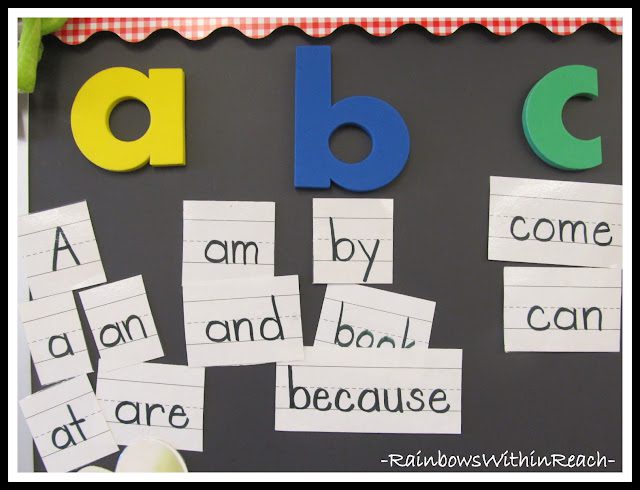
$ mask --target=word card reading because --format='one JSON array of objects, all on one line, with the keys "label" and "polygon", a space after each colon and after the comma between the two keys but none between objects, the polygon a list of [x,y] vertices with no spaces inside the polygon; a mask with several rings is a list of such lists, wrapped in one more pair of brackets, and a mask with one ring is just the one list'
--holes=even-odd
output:
[{"label": "word card reading because", "polygon": [[490,194],[488,258],[493,260],[596,267],[620,267],[622,259],[622,186],[614,185],[513,178],[490,177]]},{"label": "word card reading because", "polygon": [[86,375],[82,375],[60,383],[28,396],[20,401],[22,411],[44,465],[49,472],[67,472],[86,465],[98,459],[118,451],[117,447],[95,395]]},{"label": "word card reading because", "polygon": [[281,276],[281,277],[227,280],[183,287],[185,334],[189,366],[211,366],[257,364],[303,358],[303,349],[298,276]]},{"label": "word card reading because", "polygon": [[48,384],[70,378],[93,371],[86,343],[72,291],[20,304],[20,316],[33,361],[41,384]]},{"label": "word card reading because", "polygon": [[387,284],[393,282],[393,199],[370,199],[348,198],[346,199],[313,199],[313,235],[314,283],[328,284],[333,283],[369,283]]},{"label": "word card reading because", "polygon": [[80,292],[80,297],[101,357],[100,365],[103,370],[111,370],[161,357],[164,355],[148,301],[142,277],[140,275]]},{"label": "word card reading because", "polygon": [[461,405],[462,349],[431,349],[406,351],[334,350],[305,348],[305,360],[301,362],[278,363],[276,369],[276,392],[275,429],[279,431],[386,433],[461,433]]},{"label": "word card reading because", "polygon": [[33,300],[94,285],[104,283],[106,280],[88,209],[87,203],[83,201],[79,203],[18,217],[18,244],[22,261],[27,275],[27,281]]},{"label": "word card reading because", "polygon": [[315,342],[318,348],[323,346],[336,347],[389,348],[406,349],[415,347],[422,348],[428,347],[436,302],[358,285],[327,285],[326,292],[318,325]]},{"label": "word card reading because", "polygon": [[505,267],[504,272],[504,333],[505,351],[607,352],[620,352],[621,304],[621,271],[616,269],[572,268],[537,268]]},{"label": "word card reading because", "polygon": [[275,209],[275,202],[203,201],[184,201],[183,264],[182,284],[185,285],[212,280],[274,275]]},{"label": "word card reading because", "polygon": [[144,363],[111,371],[105,372],[100,364],[98,372],[97,396],[118,445],[128,445],[139,438],[150,437],[165,441],[178,450],[203,451],[203,422],[205,369],[201,368],[191,368],[183,366],[153,363]]}]

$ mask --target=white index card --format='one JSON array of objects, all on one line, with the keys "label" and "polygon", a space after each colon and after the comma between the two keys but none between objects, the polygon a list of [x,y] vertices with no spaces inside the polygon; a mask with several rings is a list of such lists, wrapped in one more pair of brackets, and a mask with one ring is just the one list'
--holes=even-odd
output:
[{"label": "white index card", "polygon": [[620,269],[585,268],[514,267],[504,267],[504,337],[505,351],[570,352],[620,352],[621,307],[621,273]]},{"label": "white index card", "polygon": [[490,177],[489,231],[488,236],[488,259],[492,260],[577,266],[621,268],[622,259],[622,186],[615,185],[501,177]]},{"label": "white index card", "polygon": [[33,300],[106,282],[106,280],[86,201],[18,217],[18,246],[27,276],[27,282]]},{"label": "white index card", "polygon": [[428,347],[436,302],[359,285],[327,285],[319,321],[316,332],[315,345],[318,349],[324,346],[331,348],[376,348],[407,349],[415,347],[424,349]]},{"label": "white index card", "polygon": [[196,285],[183,286],[185,334],[189,366],[214,366],[255,364],[302,359],[303,347],[298,276],[281,276],[277,277],[258,277],[251,279],[224,280]]},{"label": "white index card", "polygon": [[34,364],[40,382],[44,385],[71,378],[93,371],[86,343],[72,291],[20,304],[19,308],[21,320]]},{"label": "white index card", "polygon": [[350,349],[336,350],[305,348],[305,360],[300,362],[278,363],[276,367],[276,386],[275,431],[379,433],[428,433],[461,434],[462,349],[413,349],[409,351]]},{"label": "white index card", "polygon": [[115,442],[86,374],[52,386],[26,397],[20,401],[22,411],[39,453],[48,472],[67,472],[86,465],[98,459],[118,451],[118,447]]},{"label": "white index card", "polygon": [[274,275],[275,209],[275,202],[207,201],[183,201],[183,255],[182,284],[185,285],[212,280]]},{"label": "white index card", "polygon": [[350,198],[341,199],[325,198],[320,199],[316,198],[313,202],[313,237],[314,283],[350,283],[387,284],[393,282],[393,199],[372,199]]},{"label": "white index card", "polygon": [[80,292],[80,297],[99,352],[101,369],[110,370],[162,357],[164,354],[148,301],[142,275],[133,277]]},{"label": "white index card", "polygon": [[164,441],[178,450],[203,451],[203,425],[205,368],[191,368],[184,366],[155,363],[144,363],[105,372],[99,364],[96,394],[117,444],[128,445],[139,438],[150,437]]}]

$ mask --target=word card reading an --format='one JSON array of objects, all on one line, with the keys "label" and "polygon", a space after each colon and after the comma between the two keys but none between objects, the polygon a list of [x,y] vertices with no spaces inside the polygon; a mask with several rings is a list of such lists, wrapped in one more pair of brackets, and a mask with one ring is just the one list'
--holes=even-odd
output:
[{"label": "word card reading an", "polygon": [[430,301],[359,285],[327,285],[326,292],[317,329],[315,344],[318,349],[325,345],[331,348],[338,347],[383,348],[409,349],[415,347],[424,349],[428,347],[436,302]]},{"label": "word card reading an", "polygon": [[203,422],[205,369],[155,363],[144,363],[111,371],[105,372],[100,364],[98,372],[97,397],[116,441],[120,445],[128,445],[141,437],[151,437],[168,442],[173,447],[180,450],[203,451]]},{"label": "word card reading an", "polygon": [[93,371],[86,343],[72,291],[20,304],[20,316],[35,368],[40,382],[44,385],[67,379]]},{"label": "word card reading an", "polygon": [[462,351],[455,349],[415,349],[403,352],[395,350],[337,350],[305,348],[305,361],[276,364],[276,392],[275,429],[279,431],[383,433],[440,433],[461,434],[461,403]]},{"label": "word card reading an", "polygon": [[594,267],[621,267],[622,257],[622,186],[618,185],[497,177],[490,177],[490,194],[488,258],[492,260]]},{"label": "word card reading an", "polygon": [[210,366],[255,364],[303,359],[303,349],[298,276],[283,276],[274,278],[259,277],[251,279],[224,280],[183,287],[185,334],[189,366]]},{"label": "word card reading an", "polygon": [[621,271],[617,269],[587,268],[537,268],[505,267],[504,272],[504,333],[505,351],[606,352],[620,352],[621,307]]},{"label": "word card reading an", "polygon": [[81,292],[80,297],[101,357],[101,369],[108,371],[158,358],[164,355],[149,304],[142,276],[140,275]]},{"label": "word card reading an", "polygon": [[202,201],[184,201],[183,265],[182,284],[185,285],[212,280],[274,275],[275,207],[275,202]]},{"label": "word card reading an", "polygon": [[368,199],[348,198],[346,199],[313,199],[313,237],[314,283],[328,284],[335,283],[354,283],[388,284],[393,282],[393,199]]},{"label": "word card reading an", "polygon": [[48,472],[67,472],[86,465],[98,459],[118,451],[118,447],[114,440],[90,383],[85,374],[60,383],[28,396],[20,401],[22,411],[39,453]]},{"label": "word card reading an", "polygon": [[18,244],[22,261],[27,275],[27,282],[32,298],[37,299],[94,285],[104,283],[106,279],[92,225],[87,203],[83,201],[78,203],[27,215],[18,218]]}]

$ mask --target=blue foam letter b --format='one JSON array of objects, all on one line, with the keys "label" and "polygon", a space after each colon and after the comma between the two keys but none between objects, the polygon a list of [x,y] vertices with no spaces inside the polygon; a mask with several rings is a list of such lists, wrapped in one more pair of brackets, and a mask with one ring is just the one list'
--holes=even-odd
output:
[{"label": "blue foam letter b", "polygon": [[[296,188],[329,188],[333,182],[347,190],[361,192],[377,189],[393,181],[403,169],[409,156],[410,142],[408,129],[401,115],[389,104],[377,98],[360,96],[349,97],[332,105],[331,76],[331,48],[327,46],[301,46],[296,49],[295,135],[295,165],[294,182]],[[331,135],[341,126],[357,126],[368,134],[371,140],[371,152],[364,160],[355,164],[345,163],[334,156],[329,145]]]}]

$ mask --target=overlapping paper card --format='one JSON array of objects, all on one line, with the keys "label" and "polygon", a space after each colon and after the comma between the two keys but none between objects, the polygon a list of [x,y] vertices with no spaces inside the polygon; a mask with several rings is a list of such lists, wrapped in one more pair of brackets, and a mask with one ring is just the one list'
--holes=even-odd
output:
[{"label": "overlapping paper card", "polygon": [[87,203],[83,202],[18,217],[18,244],[21,257],[26,274],[28,286],[33,299],[37,299],[102,283],[106,280],[88,209]]},{"label": "overlapping paper card", "polygon": [[139,438],[150,437],[167,442],[173,447],[180,450],[203,451],[203,439],[204,382],[205,376],[204,368],[191,368],[183,366],[154,363],[144,363],[115,370],[105,372],[100,364],[98,372],[97,397],[118,445],[127,445]]},{"label": "overlapping paper card", "polygon": [[315,345],[318,348],[326,347],[331,348],[386,348],[407,349],[415,347],[423,349],[428,347],[435,308],[435,302],[359,285],[327,285],[325,296],[316,332]]},{"label": "overlapping paper card", "polygon": [[490,199],[488,253],[489,260],[595,267],[621,267],[622,257],[622,186],[614,185],[499,177],[490,177]]},{"label": "overlapping paper card", "polygon": [[617,269],[587,268],[505,267],[504,272],[504,337],[505,351],[616,352],[620,351],[621,303],[621,271]]},{"label": "overlapping paper card", "polygon": [[48,384],[70,378],[93,371],[86,343],[72,291],[20,304],[20,316],[34,365],[41,384]]},{"label": "overlapping paper card", "polygon": [[184,285],[213,280],[274,275],[275,207],[275,202],[207,201],[184,201],[183,262],[182,284]]},{"label": "overlapping paper card", "polygon": [[183,286],[184,322],[188,362],[189,366],[208,366],[258,364],[303,358],[303,349],[298,276],[283,276],[279,277],[259,277],[252,279],[223,280],[200,284]]},{"label": "overlapping paper card", "polygon": [[437,433],[460,434],[461,425],[462,349],[413,349],[408,351],[359,349],[319,349],[305,348],[305,361],[278,363],[276,369],[276,390],[275,429],[279,431],[388,433]]},{"label": "overlapping paper card", "polygon": [[20,401],[22,411],[39,453],[48,472],[67,472],[86,465],[98,459],[118,451],[118,447],[108,426],[92,387],[85,374],[52,386],[29,396]]},{"label": "overlapping paper card", "polygon": [[348,198],[346,199],[313,199],[313,235],[314,283],[349,283],[388,284],[393,282],[393,199],[372,199]]},{"label": "overlapping paper card", "polygon": [[142,277],[140,275],[80,292],[80,297],[101,358],[100,365],[103,370],[111,370],[162,357],[164,354],[148,301]]}]

